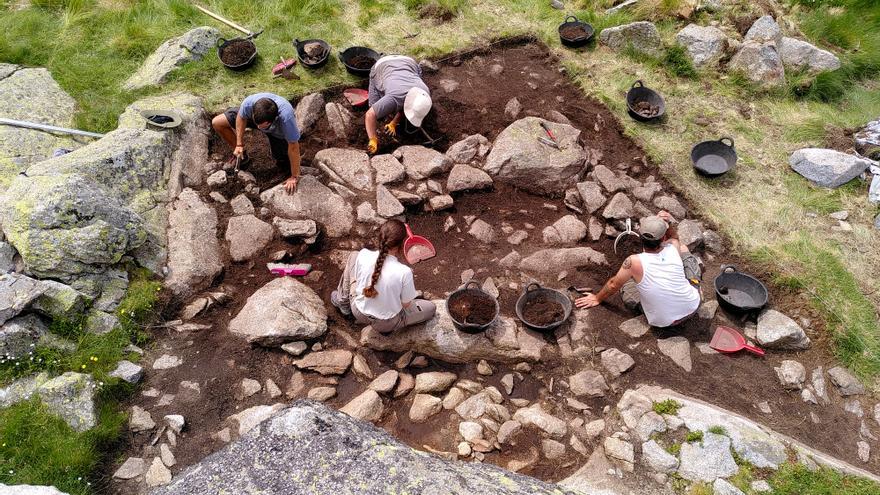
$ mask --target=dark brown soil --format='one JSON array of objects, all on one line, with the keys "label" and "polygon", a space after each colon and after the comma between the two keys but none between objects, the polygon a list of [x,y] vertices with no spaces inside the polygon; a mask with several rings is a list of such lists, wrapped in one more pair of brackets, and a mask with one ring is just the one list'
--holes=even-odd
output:
[{"label": "dark brown soil", "polygon": [[238,40],[231,42],[222,49],[220,55],[222,62],[228,66],[236,67],[246,63],[256,51],[256,46],[251,40]]},{"label": "dark brown soil", "polygon": [[422,19],[433,19],[441,23],[451,21],[455,16],[455,12],[435,2],[431,2],[419,8],[419,17]]},{"label": "dark brown soil", "polygon": [[535,326],[542,327],[547,326],[560,321],[564,318],[565,314],[563,306],[559,303],[543,295],[538,295],[524,305],[522,312],[524,320],[530,324]]},{"label": "dark brown soil", "polygon": [[[655,338],[671,336],[658,333],[635,341],[618,330],[618,324],[634,316],[616,295],[595,309],[574,311],[589,324],[590,333],[576,342],[570,334],[573,318],[546,338],[556,352],[524,374],[509,397],[540,400],[550,412],[565,418],[574,417],[564,401],[570,394],[557,383],[598,359],[591,349],[615,347],[634,356],[637,365],[615,381],[609,396],[585,401],[592,411],[587,418],[600,417],[604,407],[616,405],[622,391],[640,384],[661,385],[738,412],[837,457],[874,471],[880,470],[880,457],[865,466],[857,459],[855,445],[859,438],[859,421],[843,411],[841,398],[829,387],[833,405],[820,408],[803,403],[799,394],[780,392],[773,368],[784,359],[797,359],[809,370],[834,363],[825,329],[806,297],[774,284],[771,268],[748,263],[732,254],[717,257],[698,251],[706,263],[704,295],[714,299],[710,286],[722,263],[732,263],[768,284],[772,306],[795,318],[811,319],[812,350],[798,354],[770,353],[763,360],[749,355],[705,355],[693,350],[693,371],[687,374],[658,352]],[[185,414],[188,424],[174,451],[178,464],[171,470],[176,474],[224,445],[210,436],[225,427],[224,419],[249,407],[304,397],[309,389],[330,379],[304,372],[305,387],[293,396],[270,399],[262,392],[239,402],[232,394],[244,378],[274,381],[283,391],[294,372],[292,357],[279,350],[252,346],[226,332],[228,323],[256,290],[273,278],[264,266],[279,249],[291,253],[285,261],[312,263],[313,274],[302,280],[324,299],[329,315],[327,335],[317,342],[325,349],[350,349],[364,356],[375,374],[392,368],[398,353],[376,352],[359,345],[360,327],[333,311],[328,299],[342,273],[329,254],[335,249],[358,249],[369,240],[354,236],[338,240],[320,239],[313,247],[277,239],[249,262],[233,263],[225,258],[225,271],[213,288],[228,291],[233,301],[201,314],[194,322],[213,325],[210,330],[182,334],[160,327],[153,329],[154,345],[145,363],[165,352],[180,356],[186,364],[170,370],[148,373],[141,390],[153,388],[178,396],[171,406],[156,407],[156,399],[136,394],[127,405],[145,407],[156,419],[168,414]],[[455,79],[462,84],[454,93],[435,92],[434,110],[426,121],[430,134],[441,137],[440,151],[467,135],[479,133],[492,140],[511,122],[504,114],[505,103],[514,96],[524,103],[523,115],[542,115],[550,108],[563,112],[581,132],[584,144],[602,155],[602,163],[627,173],[641,182],[658,170],[624,133],[618,121],[601,103],[587,98],[558,68],[557,60],[541,45],[515,43],[457,57],[460,63],[440,63],[440,71],[424,76],[429,87],[436,87],[439,79]],[[453,211],[434,214],[408,211],[410,227],[433,242],[438,256],[413,266],[416,285],[429,298],[443,298],[460,285],[460,272],[472,268],[480,278],[492,276],[498,286],[501,315],[515,317],[515,304],[527,280],[499,266],[497,260],[515,248],[502,241],[489,248],[467,234],[467,217],[476,216],[499,229],[506,224],[527,230],[531,238],[516,248],[524,257],[542,248],[541,231],[567,212],[561,203],[498,184],[490,191],[457,195]],[[386,412],[378,424],[414,448],[454,452],[458,443],[456,414],[445,410],[422,425],[409,421],[410,398],[386,401]],[[609,265],[570,270],[560,281],[555,273],[540,282],[551,287],[599,287],[616,271],[630,249],[613,254],[613,237],[603,236],[599,241],[579,243],[606,254]],[[337,139],[323,118],[313,131],[302,138],[303,165],[309,167],[316,151],[329,147],[366,146],[364,128],[356,124],[346,139]],[[261,191],[287,178],[274,167],[266,138],[258,132],[248,132],[245,141]],[[567,476],[587,460],[570,450],[557,461],[540,460],[522,472],[553,482]],[[476,373],[476,363],[453,365],[430,359],[427,368],[406,373],[445,370],[502,390],[501,379],[512,367],[495,364],[495,374],[486,378]],[[721,311],[712,323],[694,318],[678,331],[694,343],[707,342],[715,325],[726,324],[742,330],[745,320]],[[530,430],[518,437],[516,450],[486,454],[486,461],[504,466],[511,460],[530,457],[529,449],[540,448],[540,438]],[[363,391],[368,381],[349,373],[338,379],[337,396],[327,402],[338,409]],[[117,457],[151,457],[148,434],[129,434]],[[199,382],[203,393],[193,400],[178,393],[180,381]],[[215,204],[220,219],[218,236],[222,245],[231,205]],[[400,143],[384,143],[387,153],[400,144],[419,144],[420,138],[401,133]],[[218,156],[229,156],[225,143],[215,137],[211,152]],[[327,101],[344,102],[340,87],[325,91]],[[498,62],[506,68],[500,76],[487,75],[487,66]],[[754,404],[768,400],[774,414],[759,414]],[[131,485],[114,483],[109,493],[130,494]],[[242,191],[234,179],[223,192],[229,198]],[[164,317],[175,319],[179,305],[170,304]],[[457,226],[448,232],[443,226],[450,215]],[[586,346],[586,354],[573,355],[571,348]],[[675,194],[674,189],[658,177],[666,193]],[[814,411],[822,421],[817,426],[809,420]],[[541,81],[538,91],[527,86],[529,81]]]},{"label": "dark brown soil", "polygon": [[495,300],[488,294],[475,290],[470,290],[458,296],[454,300],[450,302],[449,309],[451,315],[456,322],[467,324],[484,325],[493,321],[496,316]]},{"label": "dark brown soil", "polygon": [[364,70],[369,69],[374,65],[376,61],[374,58],[362,55],[358,55],[353,57],[348,60],[348,65],[355,68]]},{"label": "dark brown soil", "polygon": [[657,116],[660,112],[660,107],[656,105],[653,105],[646,101],[640,101],[635,104],[634,107],[635,112],[644,117],[648,118]]},{"label": "dark brown soil", "polygon": [[560,35],[567,40],[571,41],[580,39],[587,36],[587,30],[582,26],[569,26],[564,28],[560,31]]}]

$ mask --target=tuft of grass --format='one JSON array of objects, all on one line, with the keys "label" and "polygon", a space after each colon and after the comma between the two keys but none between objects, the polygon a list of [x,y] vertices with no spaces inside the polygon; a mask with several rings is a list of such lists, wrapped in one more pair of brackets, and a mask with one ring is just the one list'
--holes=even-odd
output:
[{"label": "tuft of grass", "polygon": [[663,415],[675,415],[682,406],[682,405],[673,399],[667,399],[661,402],[654,402],[652,406],[653,411],[658,414]]},{"label": "tuft of grass", "polygon": [[698,74],[685,48],[679,45],[674,45],[667,48],[663,57],[663,64],[665,69],[673,76],[692,79],[696,79]]},{"label": "tuft of grass", "polygon": [[690,431],[686,436],[685,440],[689,443],[698,442],[702,442],[704,435],[703,430],[696,430],[694,431]]},{"label": "tuft of grass", "polygon": [[676,444],[671,445],[666,448],[667,452],[675,456],[679,456],[681,449],[681,444]]},{"label": "tuft of grass", "polygon": [[772,488],[775,495],[871,495],[880,493],[880,485],[867,479],[841,475],[837,472],[823,467],[816,471],[811,471],[801,464],[788,463],[783,465],[771,475],[768,481]]},{"label": "tuft of grass", "polygon": [[686,493],[689,495],[714,495],[714,490],[711,485],[704,483],[695,483],[691,484]]},{"label": "tuft of grass", "polygon": [[726,430],[723,426],[716,425],[709,427],[708,432],[718,435],[727,436],[728,434]]},{"label": "tuft of grass", "polygon": [[82,433],[75,432],[62,420],[48,412],[39,401],[33,400],[0,410],[0,483],[13,485],[24,484],[52,485],[60,490],[73,495],[85,495],[94,493],[92,474],[102,461],[103,453],[121,434],[125,420],[124,415],[117,413],[112,403],[106,402],[99,406],[99,423],[96,428]]}]

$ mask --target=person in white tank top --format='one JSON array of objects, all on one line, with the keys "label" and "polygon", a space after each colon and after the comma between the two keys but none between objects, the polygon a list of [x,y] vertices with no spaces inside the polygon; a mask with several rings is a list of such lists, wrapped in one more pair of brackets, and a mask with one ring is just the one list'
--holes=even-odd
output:
[{"label": "person in white tank top", "polygon": [[590,308],[600,304],[609,297],[623,289],[625,302],[635,301],[635,306],[640,305],[650,325],[657,327],[666,327],[678,324],[695,313],[702,301],[699,287],[701,276],[699,262],[686,246],[679,242],[676,230],[669,225],[675,221],[667,211],[660,211],[657,215],[644,218],[640,221],[640,236],[645,252],[627,257],[617,274],[609,279],[600,291],[577,299],[575,303],[578,308]]}]

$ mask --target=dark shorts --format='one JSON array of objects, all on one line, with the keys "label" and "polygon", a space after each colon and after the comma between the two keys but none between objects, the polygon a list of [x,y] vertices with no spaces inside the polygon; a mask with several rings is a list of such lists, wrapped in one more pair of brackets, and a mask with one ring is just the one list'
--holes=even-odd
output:
[{"label": "dark shorts", "polygon": [[[290,163],[288,153],[288,141],[263,132],[268,139],[270,144],[271,154],[277,166],[285,172],[290,173]],[[225,117],[232,128],[235,129],[236,125],[236,120],[238,113],[238,108],[228,108],[224,113]],[[246,128],[260,130],[252,119],[247,119]]]}]

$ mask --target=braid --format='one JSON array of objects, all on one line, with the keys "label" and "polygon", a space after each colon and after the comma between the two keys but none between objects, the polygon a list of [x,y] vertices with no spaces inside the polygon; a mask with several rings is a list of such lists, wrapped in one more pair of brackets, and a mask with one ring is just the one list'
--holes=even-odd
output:
[{"label": "braid", "polygon": [[378,281],[385,260],[387,256],[388,250],[384,242],[381,246],[379,255],[373,272],[371,278],[370,286],[364,289],[363,293],[365,297],[371,298],[376,297],[378,293],[375,288],[375,285]]}]

